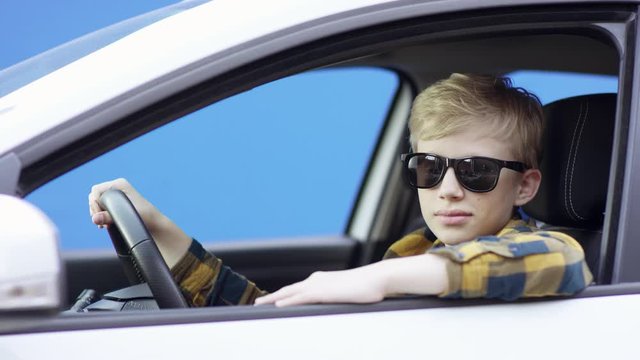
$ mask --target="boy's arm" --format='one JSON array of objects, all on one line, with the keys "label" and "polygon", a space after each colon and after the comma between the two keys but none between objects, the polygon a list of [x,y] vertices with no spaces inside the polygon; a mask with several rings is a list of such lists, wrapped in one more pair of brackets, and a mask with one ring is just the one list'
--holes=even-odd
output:
[{"label": "boy's arm", "polygon": [[581,247],[574,239],[564,234],[555,232],[538,232],[513,234],[501,237],[491,236],[455,246],[433,249],[426,254],[386,260],[359,268],[343,271],[315,273],[307,279],[256,300],[256,304],[274,303],[278,306],[294,305],[308,303],[349,302],[362,303],[379,301],[388,296],[396,294],[437,294],[443,297],[484,297],[511,300],[521,297],[530,297],[550,295],[568,295],[580,291],[591,283],[592,277],[586,265]]},{"label": "boy's arm", "polygon": [[89,195],[89,208],[93,223],[101,227],[110,226],[113,221],[108,212],[102,209],[99,199],[102,193],[110,189],[117,189],[123,191],[133,204],[153,237],[162,256],[190,306],[252,304],[255,298],[265,294],[252,283],[222,264],[220,260],[208,253],[179,227],[139,193],[126,179],[121,178],[94,185]]},{"label": "boy's arm", "polygon": [[253,283],[223,264],[221,260],[208,252],[194,239],[185,255],[170,269],[173,277],[190,306],[197,306],[242,305],[253,304],[256,298],[267,294]]},{"label": "boy's arm", "polygon": [[380,301],[389,296],[399,294],[439,294],[445,290],[448,282],[446,267],[447,260],[443,257],[431,254],[423,254],[415,256],[385,260],[365,266],[344,271],[316,272],[305,280],[283,288],[271,294],[259,298],[254,302],[258,305],[272,303],[278,306],[287,306],[311,303],[368,303]]},{"label": "boy's arm", "polygon": [[536,231],[511,234],[502,237],[494,236],[481,237],[476,241],[453,246],[434,249],[429,252],[447,258],[447,271],[449,278],[447,289],[439,296],[470,298],[477,297],[496,298],[511,300],[522,297],[535,297],[553,295],[570,295],[578,292],[587,287],[593,279],[584,259],[584,252],[576,240],[565,234],[557,232]]}]

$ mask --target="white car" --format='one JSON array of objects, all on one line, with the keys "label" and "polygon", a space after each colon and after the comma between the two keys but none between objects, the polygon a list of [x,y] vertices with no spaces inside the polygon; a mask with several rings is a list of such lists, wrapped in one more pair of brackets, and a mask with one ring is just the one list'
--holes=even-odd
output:
[{"label": "white car", "polygon": [[[358,0],[346,1],[185,1],[97,32],[0,72],[0,194],[0,249],[0,359],[225,358],[481,358],[639,358],[634,335],[640,322],[640,240],[640,187],[640,79],[638,1],[404,1]],[[447,300],[428,296],[397,298],[370,305],[340,304],[287,307],[247,306],[183,309],[160,300],[167,279],[147,280],[157,303],[146,288],[131,295],[111,291],[134,285],[113,249],[90,249],[94,237],[108,238],[89,221],[86,197],[92,184],[123,175],[227,264],[269,291],[302,279],[317,270],[345,269],[379,260],[384,249],[421,222],[416,195],[402,183],[399,155],[409,149],[406,123],[412,99],[419,90],[453,72],[487,73],[539,79],[544,86],[532,89],[543,101],[548,118],[541,194],[522,211],[551,227],[570,233],[582,243],[596,283],[573,297],[517,300]],[[113,303],[84,312],[68,311],[84,288],[100,296]],[[585,88],[582,79],[612,79],[614,88]],[[336,224],[323,228],[312,225],[328,217]],[[558,88],[570,88],[570,96],[556,95]],[[64,245],[75,241],[85,250]]]}]

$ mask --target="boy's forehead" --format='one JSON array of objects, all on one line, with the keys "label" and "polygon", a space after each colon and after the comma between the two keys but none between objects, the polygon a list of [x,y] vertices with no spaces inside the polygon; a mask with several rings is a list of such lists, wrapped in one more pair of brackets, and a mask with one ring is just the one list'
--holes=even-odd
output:
[{"label": "boy's forehead", "polygon": [[515,160],[513,151],[510,142],[492,135],[481,129],[470,129],[457,133],[448,135],[435,139],[418,139],[416,151],[434,153],[439,155],[453,158],[469,156],[482,156],[502,159],[505,160]]}]

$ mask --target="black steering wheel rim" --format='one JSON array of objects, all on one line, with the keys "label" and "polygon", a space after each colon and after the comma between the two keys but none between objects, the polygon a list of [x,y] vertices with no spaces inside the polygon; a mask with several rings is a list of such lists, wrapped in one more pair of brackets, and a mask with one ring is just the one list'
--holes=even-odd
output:
[{"label": "black steering wheel rim", "polygon": [[129,280],[134,284],[143,282],[147,283],[157,303],[160,308],[184,308],[188,306],[179,288],[173,279],[170,271],[160,253],[155,242],[135,208],[125,194],[121,190],[111,189],[104,192],[100,198],[100,202],[104,209],[109,212],[113,220],[113,224],[109,226],[108,230],[118,256],[122,262]]}]

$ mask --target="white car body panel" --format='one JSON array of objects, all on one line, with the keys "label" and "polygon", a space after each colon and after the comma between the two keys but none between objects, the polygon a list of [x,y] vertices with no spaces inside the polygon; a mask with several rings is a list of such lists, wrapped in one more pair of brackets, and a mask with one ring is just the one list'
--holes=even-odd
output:
[{"label": "white car body panel", "polygon": [[[0,99],[0,155],[56,126],[75,118],[142,85],[152,83],[164,75],[244,43],[312,20],[366,6],[386,2],[379,0],[330,1],[314,2],[300,6],[298,2],[291,0],[282,0],[266,2],[257,1],[247,2],[228,0],[220,0],[204,4],[152,24],[58,70],[51,73]],[[172,92],[185,88],[179,79],[173,79]],[[49,95],[59,93],[68,94],[62,98]],[[217,67],[216,72],[220,73],[228,69]],[[38,99],[38,106],[32,106],[33,99]],[[148,59],[163,59],[155,63]],[[154,98],[167,95],[156,93]],[[153,90],[152,84],[145,91]],[[122,114],[110,113],[111,117]],[[104,70],[114,68],[118,71]]]},{"label": "white car body panel", "polygon": [[[314,1],[302,5],[294,0],[256,1],[216,0],[190,9],[152,24],[0,98],[0,156],[24,145],[31,148],[21,150],[19,156],[24,166],[36,162],[43,151],[35,139],[58,126],[79,131],[77,136],[86,135],[137,109],[185,88],[193,83],[193,76],[202,77],[220,74],[249,60],[258,47],[272,53],[324,35],[328,32],[335,33],[345,29],[330,21],[315,23],[321,19],[325,19],[354,10],[390,3],[397,3],[397,7],[364,16],[353,15],[349,26],[365,26],[385,20],[394,20],[417,15],[416,10],[425,13],[435,14],[458,9],[482,8],[488,5],[479,2],[449,1],[429,1],[422,3],[386,0]],[[46,137],[49,144],[47,150],[63,146],[69,140],[59,138],[55,135]],[[256,43],[282,31],[280,41]],[[226,61],[215,61],[202,64],[197,62],[217,56]],[[299,27],[296,33],[287,34],[286,30],[307,24],[303,32]],[[68,94],[63,99],[49,95],[62,92]],[[170,79],[163,79],[161,88],[155,85],[168,74],[173,74]],[[549,1],[522,1],[517,4],[553,2]],[[116,101],[120,102],[116,109],[108,106]],[[31,106],[33,98],[38,100],[38,107]],[[228,54],[224,52],[237,47],[242,48]],[[104,71],[110,68],[117,68],[118,72]],[[511,1],[505,0],[504,5],[513,5]],[[147,61],[158,58],[161,62]],[[126,104],[136,104],[133,109]],[[176,76],[175,71],[183,71]]]},{"label": "white car body panel", "polygon": [[[7,336],[0,338],[0,353],[5,360],[22,359],[42,359],[50,356],[52,350],[63,355],[65,360],[90,358],[104,360],[124,357],[128,359],[174,359],[195,358],[244,359],[257,356],[268,359],[419,359],[429,358],[444,359],[495,359],[506,358],[529,359],[637,359],[634,335],[640,322],[640,313],[637,309],[640,295],[621,296],[510,304],[355,314],[318,316],[181,325],[173,325],[116,329],[76,331]],[[602,326],[611,323],[615,318],[616,328]]]},{"label": "white car body panel", "polygon": [[[148,326],[8,335],[0,337],[0,359],[87,358],[97,359],[132,358],[172,359],[218,357],[224,360],[257,356],[268,358],[353,359],[424,358],[433,357],[490,359],[515,357],[520,359],[593,358],[638,359],[634,336],[640,323],[640,295],[620,295],[523,303],[332,315],[174,325]],[[0,99],[0,156],[27,146],[20,158],[25,164],[39,159],[39,141],[57,127],[78,128],[78,136],[89,133],[132,111],[126,103],[151,103],[190,85],[193,74],[219,74],[242,64],[229,61],[230,57],[252,59],[241,54],[253,51],[251,47],[240,48],[252,41],[325,17],[392,1],[366,0],[301,2],[292,0],[256,1],[216,0],[159,21],[58,70]],[[183,70],[159,89],[154,86],[164,75]],[[228,56],[225,62],[197,63],[213,56]],[[46,141],[58,141],[61,147],[68,139],[52,137]],[[109,108],[108,103],[120,101],[118,108]],[[162,58],[161,62],[149,62],[149,58]],[[64,97],[48,96],[56,93],[67,93]],[[223,55],[239,46],[239,52]],[[116,73],[104,69],[118,68]]]}]

